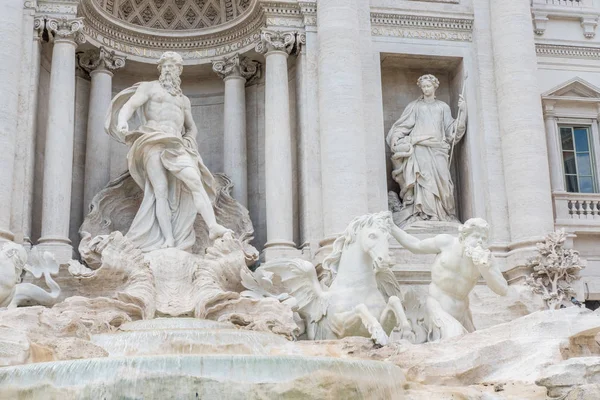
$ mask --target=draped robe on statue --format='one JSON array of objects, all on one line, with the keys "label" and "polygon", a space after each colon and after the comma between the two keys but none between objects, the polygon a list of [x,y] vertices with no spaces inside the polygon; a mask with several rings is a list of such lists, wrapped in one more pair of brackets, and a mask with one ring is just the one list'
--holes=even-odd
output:
[{"label": "draped robe on statue", "polygon": [[153,126],[146,121],[141,107],[135,112],[140,126],[124,135],[118,131],[118,115],[122,107],[136,91],[139,83],[120,92],[112,101],[105,124],[106,131],[115,139],[130,146],[127,157],[129,173],[144,193],[141,205],[126,235],[135,246],[146,252],[158,249],[166,242],[156,216],[156,200],[153,188],[146,173],[146,164],[150,155],[159,152],[162,165],[168,173],[168,200],[171,211],[171,222],[176,249],[190,250],[195,242],[194,222],[198,211],[195,205],[190,190],[172,174],[188,167],[198,170],[209,198],[213,203],[215,196],[215,179],[203,162],[197,148],[195,138],[183,135],[183,132],[170,132],[166,129]]},{"label": "draped robe on statue", "polygon": [[[387,136],[386,141],[394,153],[392,157],[393,170],[392,174],[393,178],[399,185],[401,190],[400,195],[403,200],[402,218],[405,225],[417,220],[428,220],[455,221],[454,187],[448,164],[451,137],[453,133],[455,122],[451,115],[451,110],[447,104],[438,100],[426,103],[422,97],[408,104],[399,120],[394,123]],[[408,200],[406,195],[412,193],[412,202]],[[397,147],[394,146],[399,138],[401,145]],[[457,142],[464,132],[458,132]]]}]

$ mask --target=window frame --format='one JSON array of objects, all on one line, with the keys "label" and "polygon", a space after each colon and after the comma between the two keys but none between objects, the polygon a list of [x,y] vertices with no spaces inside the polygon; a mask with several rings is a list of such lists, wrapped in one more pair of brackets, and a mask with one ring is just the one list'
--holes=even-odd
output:
[{"label": "window frame", "polygon": [[[577,191],[569,193],[599,193],[599,189],[597,167],[595,146],[597,138],[594,138],[594,130],[592,124],[586,123],[578,123],[575,121],[557,121],[557,133],[559,145],[561,168],[565,191],[569,192],[567,176],[575,176],[577,180]],[[588,148],[587,152],[578,152],[575,139],[575,129],[585,129],[587,134]],[[590,161],[591,175],[580,175],[577,157],[578,154],[584,154],[587,153]],[[571,134],[573,145],[573,150],[564,150],[562,140],[562,128],[567,128],[571,130]],[[565,166],[564,152],[572,152],[574,156],[575,174],[567,174]],[[592,183],[592,192],[581,192],[581,177],[591,177]]]}]

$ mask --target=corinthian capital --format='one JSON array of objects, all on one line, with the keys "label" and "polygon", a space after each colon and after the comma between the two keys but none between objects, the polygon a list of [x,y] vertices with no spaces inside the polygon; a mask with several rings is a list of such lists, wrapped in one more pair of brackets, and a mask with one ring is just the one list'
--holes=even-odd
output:
[{"label": "corinthian capital", "polygon": [[62,18],[48,18],[46,21],[46,27],[53,34],[55,42],[61,40],[70,41],[77,43],[85,43],[85,37],[81,31],[83,28],[83,18],[68,18],[64,17]]},{"label": "corinthian capital", "polygon": [[266,30],[262,30],[260,41],[256,46],[256,51],[260,53],[267,53],[271,51],[283,51],[290,55],[296,40],[296,31],[285,32]]},{"label": "corinthian capital", "polygon": [[238,77],[242,77],[248,81],[249,80],[256,76],[259,70],[260,63],[240,55],[237,53],[232,56],[225,57],[221,60],[213,61],[213,71],[217,73],[222,79],[232,76]]},{"label": "corinthian capital", "polygon": [[116,55],[114,51],[110,51],[103,47],[98,48],[100,49],[94,49],[86,51],[79,56],[79,66],[90,73],[96,70],[104,70],[113,71],[125,66],[125,57]]}]

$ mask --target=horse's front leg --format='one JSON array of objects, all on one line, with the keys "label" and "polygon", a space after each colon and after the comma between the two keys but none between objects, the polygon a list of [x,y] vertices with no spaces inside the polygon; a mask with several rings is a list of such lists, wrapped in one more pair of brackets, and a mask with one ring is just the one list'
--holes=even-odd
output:
[{"label": "horse's front leg", "polygon": [[414,343],[415,339],[415,335],[412,329],[411,325],[406,316],[404,309],[400,300],[397,296],[391,296],[389,299],[387,304],[380,317],[380,322],[388,336],[394,329],[399,331],[402,338]]},{"label": "horse's front leg", "polygon": [[333,332],[339,339],[348,336],[360,336],[362,328],[366,328],[374,342],[382,346],[386,345],[388,341],[388,337],[380,323],[371,313],[365,304],[358,304],[353,310],[345,312],[338,313],[334,315],[331,327]]}]

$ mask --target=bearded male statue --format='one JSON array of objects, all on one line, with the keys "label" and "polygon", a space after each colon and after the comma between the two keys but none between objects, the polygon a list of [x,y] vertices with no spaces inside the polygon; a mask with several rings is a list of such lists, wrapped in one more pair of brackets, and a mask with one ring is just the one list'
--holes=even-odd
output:
[{"label": "bearded male statue", "polygon": [[[175,52],[165,52],[158,61],[159,80],[139,83],[122,91],[113,99],[105,124],[106,132],[120,142],[131,146],[127,156],[129,173],[143,192],[143,200],[126,236],[142,251],[150,251],[161,248],[174,247],[184,250],[190,249],[195,243],[194,222],[198,212],[208,227],[211,241],[231,231],[217,223],[212,203],[215,196],[215,179],[203,162],[197,148],[196,138],[197,130],[192,116],[190,100],[182,93],[180,76],[183,68],[183,58]],[[129,122],[136,113],[139,125],[130,131]]]},{"label": "bearded male statue", "polygon": [[501,272],[494,263],[494,259],[488,247],[489,224],[481,218],[471,218],[459,227],[458,237],[446,234],[440,234],[434,237],[421,240],[407,233],[395,225],[391,225],[391,234],[402,246],[415,254],[435,254],[435,258],[431,268],[431,282],[426,303],[428,332],[428,340],[430,341],[458,336],[475,330],[469,304],[469,295],[481,276],[485,280],[490,289],[498,295],[505,296],[508,291],[508,284]]}]

